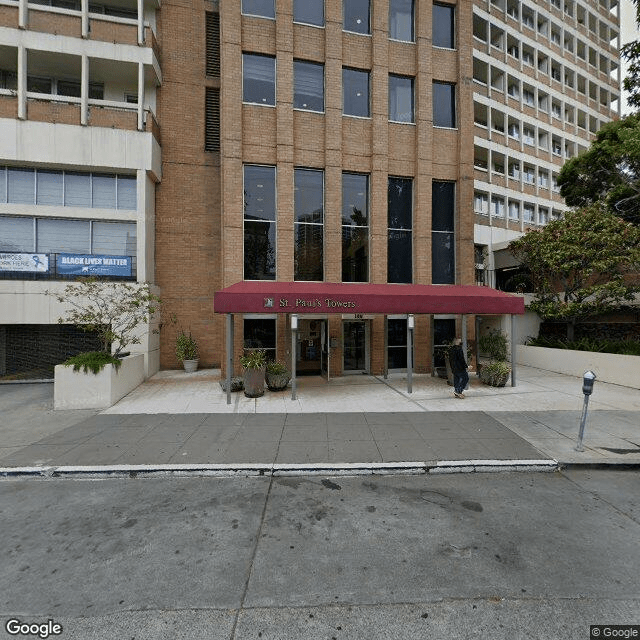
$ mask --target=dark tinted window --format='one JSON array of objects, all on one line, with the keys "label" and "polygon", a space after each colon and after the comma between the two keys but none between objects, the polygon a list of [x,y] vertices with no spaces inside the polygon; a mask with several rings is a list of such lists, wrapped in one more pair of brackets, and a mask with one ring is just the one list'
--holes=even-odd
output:
[{"label": "dark tinted window", "polygon": [[388,267],[387,281],[391,283],[412,283],[412,180],[403,178],[389,178],[388,185],[388,253],[387,257]]},{"label": "dark tinted window", "polygon": [[342,224],[350,226],[368,226],[368,175],[344,173],[342,183]]},{"label": "dark tinted window", "polygon": [[432,186],[432,284],[455,284],[455,239],[454,230],[455,208],[455,183],[434,181]]},{"label": "dark tinted window", "polygon": [[441,4],[433,4],[432,42],[434,46],[446,48],[455,48],[454,23],[454,6]]},{"label": "dark tinted window", "polygon": [[358,116],[363,117],[369,117],[370,113],[369,104],[369,72],[346,68],[343,68],[343,111],[344,115]]},{"label": "dark tinted window", "polygon": [[433,82],[433,124],[438,127],[455,128],[456,124],[455,93],[455,85],[446,83]]},{"label": "dark tinted window", "polygon": [[293,9],[293,21],[318,26],[324,26],[324,0],[294,0]]},{"label": "dark tinted window", "polygon": [[294,108],[303,109],[321,112],[324,111],[324,66],[321,64],[299,61],[294,61]]},{"label": "dark tinted window", "polygon": [[370,0],[343,0],[343,8],[344,16],[343,30],[364,34],[370,34]]},{"label": "dark tinted window", "polygon": [[276,273],[276,242],[275,167],[245,165],[244,173],[244,278],[250,280],[274,280]]},{"label": "dark tinted window", "polygon": [[242,13],[245,14],[269,18],[275,18],[275,0],[242,0]]},{"label": "dark tinted window", "polygon": [[266,56],[250,54],[243,54],[243,101],[265,105],[275,105],[275,58]]},{"label": "dark tinted window", "polygon": [[434,231],[454,231],[455,192],[455,182],[445,182],[433,181],[432,186],[432,227]]},{"label": "dark tinted window", "polygon": [[414,42],[414,4],[413,0],[390,0],[389,5],[389,37],[396,40]]},{"label": "dark tinted window", "polygon": [[266,351],[268,360],[275,360],[276,352],[276,323],[275,319],[244,319],[244,341],[243,345],[245,349],[263,349]]}]

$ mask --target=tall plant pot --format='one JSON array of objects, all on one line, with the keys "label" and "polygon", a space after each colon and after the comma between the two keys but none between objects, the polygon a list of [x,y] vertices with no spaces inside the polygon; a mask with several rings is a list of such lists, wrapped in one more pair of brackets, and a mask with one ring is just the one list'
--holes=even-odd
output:
[{"label": "tall plant pot", "polygon": [[193,359],[189,360],[185,359],[184,361],[183,359],[183,367],[186,373],[192,373],[196,371],[198,367],[199,359]]},{"label": "tall plant pot", "polygon": [[256,398],[264,395],[265,379],[265,373],[266,367],[262,367],[257,369],[251,368],[246,368],[244,371],[244,396],[251,398]]}]

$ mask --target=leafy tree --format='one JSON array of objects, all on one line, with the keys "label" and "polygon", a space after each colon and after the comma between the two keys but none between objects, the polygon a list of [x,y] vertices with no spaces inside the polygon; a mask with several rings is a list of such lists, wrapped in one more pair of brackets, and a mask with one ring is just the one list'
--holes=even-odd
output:
[{"label": "leafy tree", "polygon": [[103,345],[103,351],[109,353],[110,345],[114,356],[118,356],[128,345],[141,343],[140,337],[134,332],[139,325],[148,323],[149,317],[155,313],[161,300],[151,291],[148,283],[133,283],[100,281],[94,277],[82,279],[66,286],[61,294],[47,292],[47,294],[55,296],[58,301],[70,307],[65,316],[58,319],[61,324],[74,324],[84,331],[93,331],[97,333]]},{"label": "leafy tree", "polygon": [[[623,88],[628,94],[627,99],[627,103],[636,109],[640,108],[640,40],[635,40],[624,45],[621,49],[621,55],[627,63],[627,74],[623,81]],[[640,0],[632,0],[635,7],[636,16],[635,17],[636,25],[640,28]]]},{"label": "leafy tree", "polygon": [[580,319],[618,309],[623,303],[633,301],[635,293],[640,292],[640,284],[635,284],[629,274],[637,274],[640,267],[640,228],[609,213],[604,205],[596,204],[584,209],[567,212],[562,220],[553,221],[540,229],[531,230],[509,245],[510,252],[530,270],[535,296],[530,308],[538,313],[543,319],[564,320],[568,322],[567,338],[573,340],[576,321]]},{"label": "leafy tree", "polygon": [[640,114],[634,114],[623,119],[606,124],[600,130],[588,150],[566,162],[559,173],[558,180],[561,195],[565,198],[567,205],[574,207],[584,207],[603,200],[612,213],[636,224],[640,224]]}]

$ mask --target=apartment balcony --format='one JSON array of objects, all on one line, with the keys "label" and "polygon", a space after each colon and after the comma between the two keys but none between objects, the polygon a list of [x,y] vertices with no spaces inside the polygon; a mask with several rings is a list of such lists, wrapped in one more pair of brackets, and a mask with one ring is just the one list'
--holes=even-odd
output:
[{"label": "apartment balcony", "polygon": [[24,0],[0,0],[0,26],[63,36],[120,44],[124,44],[151,47],[159,61],[160,52],[155,35],[155,13],[159,5],[154,1],[144,2],[143,12],[139,15],[137,2],[129,0],[106,0],[114,4],[98,4],[90,3],[85,0],[39,0],[35,3]]}]

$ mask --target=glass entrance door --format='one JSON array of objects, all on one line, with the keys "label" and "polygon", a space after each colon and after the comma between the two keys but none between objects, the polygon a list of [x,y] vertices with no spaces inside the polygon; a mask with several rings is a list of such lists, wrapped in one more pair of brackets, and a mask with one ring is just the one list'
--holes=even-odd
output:
[{"label": "glass entrance door", "polygon": [[366,321],[345,321],[343,324],[343,334],[344,332],[343,348],[344,358],[343,369],[344,373],[364,373],[368,372],[368,329]]},{"label": "glass entrance door", "polygon": [[317,375],[321,374],[322,366],[322,335],[324,322],[322,320],[310,319],[300,319],[297,340],[297,354],[296,371],[297,375]]}]

